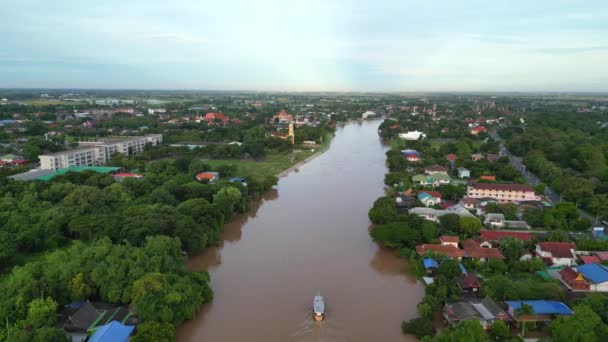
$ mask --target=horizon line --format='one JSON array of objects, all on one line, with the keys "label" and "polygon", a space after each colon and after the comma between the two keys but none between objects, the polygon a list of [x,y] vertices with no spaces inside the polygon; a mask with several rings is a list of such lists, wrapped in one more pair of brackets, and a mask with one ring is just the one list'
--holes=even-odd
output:
[{"label": "horizon line", "polygon": [[521,94],[542,94],[546,93],[553,94],[603,94],[608,95],[608,91],[561,90],[253,90],[241,89],[237,90],[219,89],[176,88],[99,88],[77,87],[0,87],[0,91],[15,90],[29,91],[48,90],[58,91],[65,90],[98,91],[143,91],[192,92],[208,92],[241,93],[337,93],[346,94],[350,93],[373,94],[423,94],[427,93],[432,94],[506,94],[510,93]]}]

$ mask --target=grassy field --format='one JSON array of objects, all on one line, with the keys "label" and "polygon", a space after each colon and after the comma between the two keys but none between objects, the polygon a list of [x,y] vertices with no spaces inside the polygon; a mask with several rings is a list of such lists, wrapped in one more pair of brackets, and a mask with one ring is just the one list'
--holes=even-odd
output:
[{"label": "grassy field", "polygon": [[309,148],[294,149],[292,153],[275,153],[269,154],[261,160],[243,159],[214,159],[204,160],[209,164],[214,168],[220,165],[231,164],[236,166],[238,170],[238,176],[257,176],[276,175],[318,152],[325,151],[329,146],[331,139],[331,135],[327,135],[324,140],[324,144],[315,147],[313,151]]}]

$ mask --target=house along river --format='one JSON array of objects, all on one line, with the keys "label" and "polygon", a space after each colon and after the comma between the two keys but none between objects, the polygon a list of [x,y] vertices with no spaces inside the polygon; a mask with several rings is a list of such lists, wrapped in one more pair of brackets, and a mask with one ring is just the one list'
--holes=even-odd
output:
[{"label": "house along river", "polygon": [[[400,321],[416,317],[416,306],[423,296],[424,288],[415,278],[404,273],[405,263],[391,252],[378,246],[369,236],[370,223],[367,213],[374,200],[383,194],[386,150],[377,133],[380,120],[350,123],[338,129],[328,151],[281,179],[275,190],[266,194],[263,199],[253,204],[250,212],[239,216],[225,227],[220,245],[190,259],[189,268],[195,270],[208,270],[215,296],[212,303],[204,307],[197,317],[178,327],[177,341],[263,341],[267,342],[302,341],[409,341],[415,339],[400,332]],[[325,322],[314,322],[312,318],[312,300],[318,290],[325,298],[327,310]]]}]

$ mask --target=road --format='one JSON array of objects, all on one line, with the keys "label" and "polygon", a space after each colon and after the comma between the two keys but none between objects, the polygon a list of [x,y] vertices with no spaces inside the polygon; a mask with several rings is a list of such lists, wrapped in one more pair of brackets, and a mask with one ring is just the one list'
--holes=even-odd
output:
[{"label": "road", "polygon": [[[500,146],[501,151],[501,155],[506,155],[509,159],[510,164],[523,175],[527,182],[533,186],[537,185],[543,181],[531,172],[527,170],[522,162],[522,158],[516,156],[509,152],[505,146],[501,142]],[[554,191],[548,186],[546,186],[544,196],[549,199],[554,203],[561,203],[561,196]],[[596,218],[588,213],[578,208],[578,211],[580,216],[589,220],[592,222],[595,222]],[[503,141],[502,140],[496,131],[490,131],[489,135],[495,140],[499,142]]]}]

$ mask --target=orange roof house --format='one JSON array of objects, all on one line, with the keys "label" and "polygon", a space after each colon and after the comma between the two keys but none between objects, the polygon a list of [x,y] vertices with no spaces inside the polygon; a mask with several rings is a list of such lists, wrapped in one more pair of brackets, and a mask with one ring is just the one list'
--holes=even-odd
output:
[{"label": "orange roof house", "polygon": [[477,135],[482,132],[487,132],[487,128],[483,126],[477,126],[477,127],[472,128],[470,133],[473,135]]},{"label": "orange roof house", "polygon": [[204,181],[213,182],[219,178],[219,173],[215,172],[202,172],[198,174],[194,177],[199,181]]},{"label": "orange roof house", "polygon": [[446,157],[447,160],[450,161],[455,161],[459,158],[454,154],[448,154]]}]

